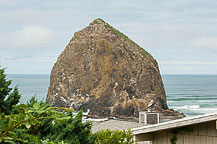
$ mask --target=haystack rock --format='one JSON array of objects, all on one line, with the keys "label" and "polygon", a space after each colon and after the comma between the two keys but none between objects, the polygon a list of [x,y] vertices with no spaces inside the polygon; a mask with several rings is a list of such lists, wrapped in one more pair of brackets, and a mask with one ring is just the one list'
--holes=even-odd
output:
[{"label": "haystack rock", "polygon": [[134,117],[138,117],[138,112],[143,111],[148,109],[161,112],[161,116],[182,117],[183,115],[178,112],[168,109],[166,99],[164,86],[161,77],[157,62],[151,55],[125,35],[108,24],[101,19],[96,19],[85,28],[79,31],[74,33],[74,36],[60,55],[53,67],[50,77],[50,85],[48,90],[47,101],[49,103],[53,106],[62,107],[71,107],[76,110],[83,108],[85,110],[89,110],[89,115],[97,117],[117,117],[121,118]]}]

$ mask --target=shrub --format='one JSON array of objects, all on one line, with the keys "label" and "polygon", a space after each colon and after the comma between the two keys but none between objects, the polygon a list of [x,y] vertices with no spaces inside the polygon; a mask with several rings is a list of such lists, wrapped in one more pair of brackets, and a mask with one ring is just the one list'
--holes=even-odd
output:
[{"label": "shrub", "polygon": [[97,133],[97,138],[95,142],[95,144],[132,144],[134,143],[133,134],[131,130],[125,130],[121,131],[119,130],[113,131],[106,129],[108,130],[102,130],[98,132]]},{"label": "shrub", "polygon": [[62,112],[59,112],[60,108],[56,108],[52,107],[45,103],[40,104],[37,102],[31,107],[24,104],[19,104],[21,105],[14,106],[18,112],[17,114],[11,114],[7,115],[3,114],[0,115],[0,142],[11,143],[39,143],[39,144],[44,142],[49,143],[57,143],[61,142],[71,144],[77,144],[81,143],[90,144],[94,143],[96,135],[90,135],[91,127],[91,123],[82,123],[82,114],[81,110],[78,114],[74,115],[73,116],[72,111],[61,107]]}]

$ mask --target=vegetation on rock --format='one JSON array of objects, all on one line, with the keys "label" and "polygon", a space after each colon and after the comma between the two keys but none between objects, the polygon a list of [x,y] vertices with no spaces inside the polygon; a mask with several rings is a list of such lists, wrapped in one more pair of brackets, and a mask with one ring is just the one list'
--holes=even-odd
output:
[{"label": "vegetation on rock", "polygon": [[109,24],[104,21],[103,19],[99,18],[97,19],[96,19],[92,22],[95,24],[99,24],[98,21],[100,21],[104,23],[106,27],[106,28],[110,29],[113,33],[121,37],[127,41],[131,42],[132,44],[136,45],[142,55],[146,57],[151,60],[152,59],[154,58],[150,55],[152,54],[150,54],[136,43],[127,36],[118,30],[113,27]]}]

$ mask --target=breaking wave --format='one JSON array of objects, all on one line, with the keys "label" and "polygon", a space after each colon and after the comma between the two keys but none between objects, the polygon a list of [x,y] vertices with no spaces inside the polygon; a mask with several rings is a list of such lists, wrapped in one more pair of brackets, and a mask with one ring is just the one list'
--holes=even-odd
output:
[{"label": "breaking wave", "polygon": [[183,105],[185,106],[175,107],[173,108],[178,110],[179,109],[186,109],[190,110],[195,109],[200,109],[200,105]]},{"label": "breaking wave", "polygon": [[186,105],[178,107],[173,107],[174,110],[183,111],[184,112],[185,110],[185,112],[189,111],[190,112],[191,111],[193,113],[205,113],[216,112],[217,111],[217,107],[202,107],[199,105]]}]

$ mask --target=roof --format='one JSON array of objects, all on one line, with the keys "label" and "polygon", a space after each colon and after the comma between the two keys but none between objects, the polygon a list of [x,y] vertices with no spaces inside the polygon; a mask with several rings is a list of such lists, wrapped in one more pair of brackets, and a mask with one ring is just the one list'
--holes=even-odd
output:
[{"label": "roof", "polygon": [[191,125],[201,123],[210,121],[217,120],[217,113],[210,113],[212,114],[208,114],[192,117],[188,117],[181,119],[170,121],[162,123],[152,125],[144,126],[138,128],[134,128],[132,129],[134,134],[136,135],[139,134],[149,133],[163,130],[175,128]]},{"label": "roof", "polygon": [[112,120],[114,119],[110,120],[99,122],[94,121],[92,124],[93,124],[92,127],[92,132],[94,133],[100,130],[107,130],[105,129],[114,130],[126,130],[139,127],[143,126],[145,125],[137,122],[128,121],[118,120]]}]

